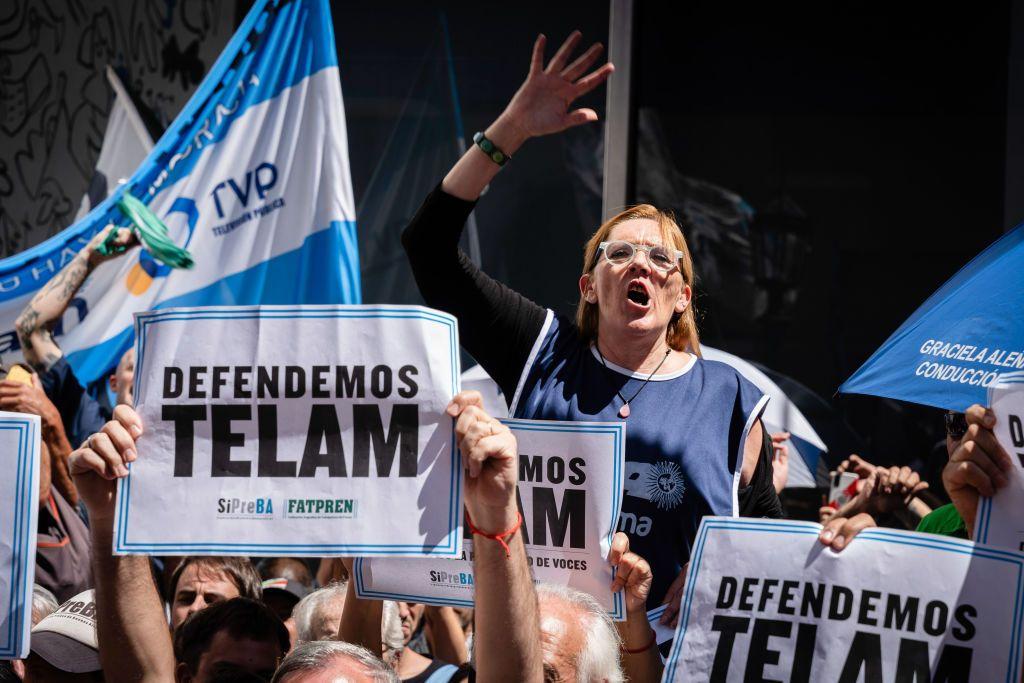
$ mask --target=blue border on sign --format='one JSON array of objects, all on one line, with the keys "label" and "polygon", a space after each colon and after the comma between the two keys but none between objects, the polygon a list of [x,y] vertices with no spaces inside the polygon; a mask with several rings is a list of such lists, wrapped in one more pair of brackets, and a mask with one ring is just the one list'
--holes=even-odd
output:
[{"label": "blue border on sign", "polygon": [[33,456],[33,443],[36,437],[34,421],[3,417],[0,421],[0,430],[18,432],[18,446],[16,455],[14,512],[12,530],[12,557],[8,605],[10,610],[7,616],[7,627],[4,639],[0,644],[0,659],[13,659],[21,657],[26,623],[30,621],[31,608],[29,595],[33,581],[35,558],[31,550],[31,543],[35,536],[35,530],[28,528],[32,518],[32,506],[35,499],[30,489],[35,475],[36,462]]},{"label": "blue border on sign", "polygon": [[[256,554],[263,553],[305,555],[313,556],[330,553],[347,554],[372,553],[382,555],[407,555],[417,553],[426,556],[449,557],[454,555],[461,545],[462,475],[455,438],[453,419],[450,436],[450,502],[448,516],[450,532],[443,543],[433,545],[405,544],[291,544],[223,543],[133,543],[128,540],[128,515],[131,493],[131,475],[118,481],[118,522],[114,553],[143,553],[167,554],[181,552],[192,554]],[[447,327],[451,365],[451,392],[453,396],[459,391],[460,365],[456,318],[447,314],[419,306],[309,305],[305,306],[255,306],[167,309],[137,314],[135,319],[136,347],[136,366],[142,368],[149,326],[162,322],[207,319],[235,320],[256,319],[363,319],[370,318],[423,320]],[[144,378],[141,373],[135,373],[133,393],[139,397]]]},{"label": "blue border on sign", "polygon": [[982,497],[979,508],[979,519],[978,526],[979,532],[977,542],[982,543],[988,543],[988,536],[992,505],[992,497]]},{"label": "blue border on sign", "polygon": [[[937,535],[912,532],[896,532],[883,529],[866,529],[858,534],[858,543],[877,542],[927,548],[1014,564],[1017,568],[1016,602],[1010,638],[1010,647],[1006,683],[1017,682],[1021,656],[1021,631],[1024,609],[1024,554],[975,544],[971,542]],[[822,527],[818,524],[806,522],[790,522],[783,524],[752,519],[726,518],[717,519],[705,518],[701,525],[687,577],[679,624],[664,672],[663,680],[670,681],[674,678],[691,611],[694,589],[699,571],[705,541],[711,530],[727,529],[795,535],[809,535],[818,536]]]},{"label": "blue border on sign", "polygon": [[[534,420],[510,418],[500,421],[522,431],[609,434],[613,436],[613,451],[621,456],[614,459],[612,483],[612,521],[605,540],[610,545],[617,526],[621,505],[623,487],[622,480],[622,471],[625,455],[624,451],[625,425],[613,423],[570,423],[546,420]],[[361,597],[396,600],[434,604],[473,607],[473,599],[446,599],[442,602],[438,599],[420,595],[394,593],[368,590],[365,585],[362,558],[356,558],[353,568],[357,587]],[[613,608],[608,614],[615,620],[625,619],[624,594],[620,591],[613,594]]]}]

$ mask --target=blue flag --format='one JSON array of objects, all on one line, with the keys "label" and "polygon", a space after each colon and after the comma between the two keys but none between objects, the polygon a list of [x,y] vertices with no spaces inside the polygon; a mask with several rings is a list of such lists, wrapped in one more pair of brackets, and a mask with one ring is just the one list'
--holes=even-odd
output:
[{"label": "blue flag", "polygon": [[929,298],[840,388],[840,392],[875,395],[962,412],[972,404],[987,404],[987,386],[994,383],[999,375],[1024,369],[1024,228],[1023,224],[1004,236],[969,263]]},{"label": "blue flag", "polygon": [[348,303],[361,303],[354,206],[339,71],[328,0],[258,0],[191,99],[126,184],[65,231],[28,251],[0,262],[0,351],[7,360],[18,349],[13,320],[38,290],[74,257],[78,250],[109,223],[127,224],[116,204],[123,192],[130,192],[165,222],[177,244],[192,253],[196,266],[190,270],[171,270],[140,247],[97,268],[83,285],[60,325],[58,341],[83,385],[92,382],[108,371],[132,342],[132,313],[174,306]]}]

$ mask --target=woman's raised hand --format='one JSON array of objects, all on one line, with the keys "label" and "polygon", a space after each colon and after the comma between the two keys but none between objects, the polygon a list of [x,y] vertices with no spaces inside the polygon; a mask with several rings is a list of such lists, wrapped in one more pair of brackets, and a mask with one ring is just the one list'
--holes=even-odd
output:
[{"label": "woman's raised hand", "polygon": [[609,62],[586,74],[603,50],[603,46],[597,42],[570,63],[569,59],[583,36],[579,31],[573,31],[545,67],[544,58],[546,39],[544,35],[539,35],[534,46],[529,72],[526,80],[513,97],[501,117],[516,129],[522,139],[554,133],[598,119],[596,112],[588,108],[570,109],[573,102],[605,81],[615,68]]}]

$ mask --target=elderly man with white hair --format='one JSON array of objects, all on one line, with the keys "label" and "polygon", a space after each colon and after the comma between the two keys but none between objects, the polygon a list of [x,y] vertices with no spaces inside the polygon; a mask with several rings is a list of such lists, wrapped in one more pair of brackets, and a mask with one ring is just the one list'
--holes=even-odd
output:
[{"label": "elderly man with white hair", "polygon": [[282,661],[273,678],[271,683],[321,683],[343,681],[347,683],[400,683],[396,673],[371,652],[357,645],[338,641],[314,641],[301,644],[291,651]]},{"label": "elderly man with white hair", "polygon": [[334,582],[307,595],[297,603],[292,612],[292,618],[295,624],[297,643],[327,640],[337,637],[347,592],[347,582]]}]

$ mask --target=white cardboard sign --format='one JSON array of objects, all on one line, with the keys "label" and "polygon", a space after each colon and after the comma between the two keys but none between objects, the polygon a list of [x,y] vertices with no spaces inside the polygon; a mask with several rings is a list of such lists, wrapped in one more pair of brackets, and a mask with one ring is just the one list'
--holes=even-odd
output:
[{"label": "white cardboard sign", "polygon": [[1010,457],[1012,465],[1007,486],[1001,488],[993,498],[982,498],[979,502],[973,537],[977,542],[1024,551],[1024,372],[1002,374],[988,390],[989,404],[996,416],[995,436]]},{"label": "white cardboard sign", "polygon": [[0,412],[0,453],[5,474],[0,477],[0,660],[28,657],[32,607],[32,589],[35,573],[36,540],[39,500],[40,420],[38,416],[20,413]]},{"label": "white cardboard sign", "polygon": [[461,469],[451,419],[443,410],[459,388],[457,322],[449,315],[421,307],[397,306],[257,306],[158,310],[136,315],[135,407],[146,427],[129,477],[119,482],[115,524],[116,554],[164,554],[332,556],[384,555],[453,557],[461,554]]},{"label": "white cardboard sign", "polygon": [[1020,678],[1024,587],[1024,554],[941,536],[883,529],[864,530],[839,554],[819,542],[820,524],[801,522],[705,517],[699,529],[683,595],[679,625],[665,670],[664,681],[776,680],[798,682],[846,683],[907,681],[992,682],[1016,683]]},{"label": "white cardboard sign", "polygon": [[[592,594],[616,620],[625,618],[623,596],[610,590],[614,575],[606,560],[620,511],[623,485],[625,424],[618,423],[593,423],[503,419],[517,438],[519,450],[519,505],[524,520],[520,528],[535,580],[564,585]],[[357,595],[364,598],[401,600],[443,605],[472,606],[474,582],[472,560],[474,538],[466,537],[461,559],[450,560],[416,559],[357,559],[354,569]]]}]

